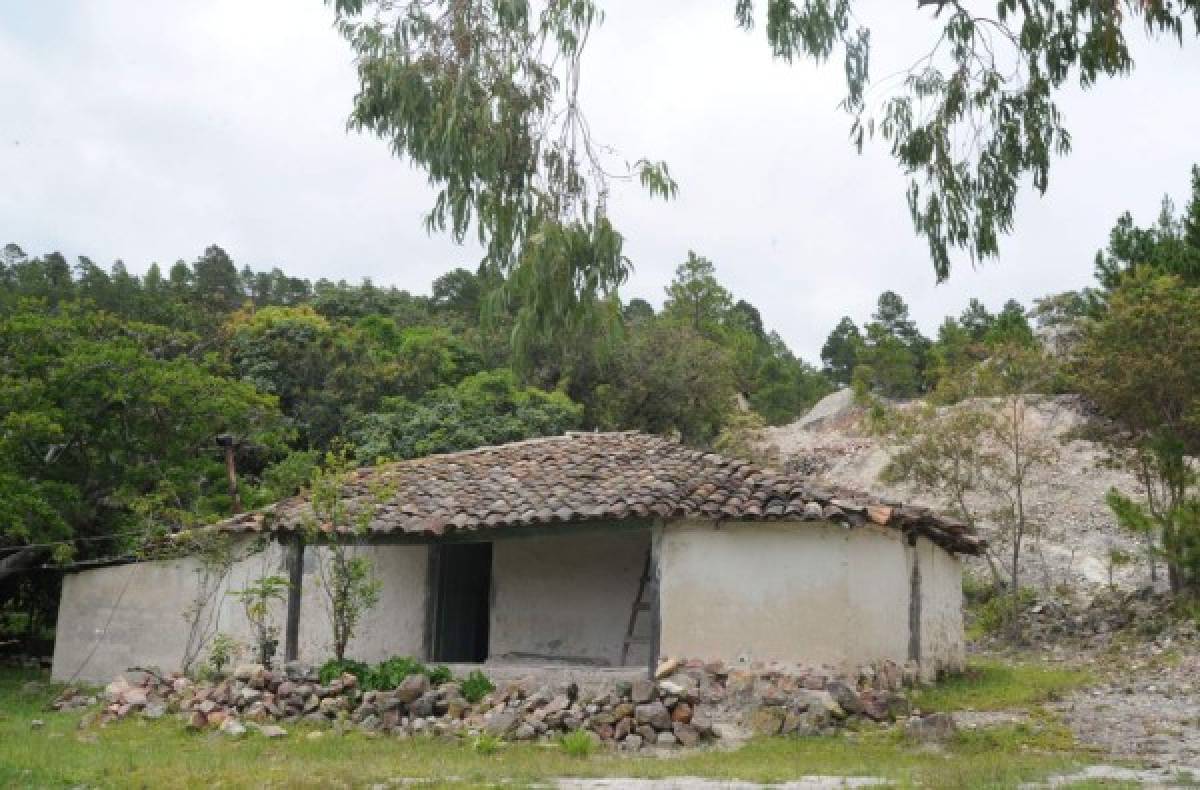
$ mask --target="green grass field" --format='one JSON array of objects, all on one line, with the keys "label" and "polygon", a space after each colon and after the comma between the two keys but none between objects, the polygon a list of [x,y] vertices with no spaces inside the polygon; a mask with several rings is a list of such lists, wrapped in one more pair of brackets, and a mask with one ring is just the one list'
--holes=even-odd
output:
[{"label": "green grass field", "polygon": [[[173,717],[154,722],[132,719],[101,728],[79,729],[82,712],[55,713],[45,710],[55,691],[46,685],[25,689],[27,682],[45,679],[35,674],[0,669],[0,787],[179,787],[228,788],[251,787],[360,787],[402,778],[428,779],[432,787],[529,786],[558,777],[645,777],[696,776],[772,782],[812,775],[885,776],[903,787],[1009,787],[1084,765],[1094,758],[1075,747],[1069,732],[1046,716],[1036,717],[1036,723],[960,733],[951,743],[933,748],[908,744],[896,730],[851,732],[835,737],[779,738],[752,741],[736,751],[704,750],[669,759],[623,757],[601,751],[589,756],[573,756],[559,745],[507,744],[491,753],[466,741],[421,739],[369,738],[357,733],[341,736],[328,732],[316,740],[305,737],[310,730],[295,727],[287,739],[269,740],[255,734],[235,741],[217,733],[190,733]],[[1084,681],[1083,674],[1050,677],[1042,667],[988,665],[921,696],[925,708],[945,710],[983,705],[985,701],[1016,700],[1035,705],[1049,686],[1058,694]],[[42,719],[44,726],[33,728],[33,719]]]}]

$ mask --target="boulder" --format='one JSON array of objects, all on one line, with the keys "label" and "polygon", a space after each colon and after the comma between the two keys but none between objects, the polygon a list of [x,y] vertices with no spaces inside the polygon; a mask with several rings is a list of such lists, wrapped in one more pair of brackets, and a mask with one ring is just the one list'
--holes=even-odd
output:
[{"label": "boulder", "polygon": [[957,726],[952,716],[946,713],[934,713],[921,717],[913,716],[906,720],[904,727],[905,737],[912,741],[923,743],[939,742],[947,740],[955,735],[957,731]]},{"label": "boulder", "polygon": [[238,664],[233,671],[233,679],[245,682],[250,680],[256,676],[260,676],[266,670],[263,665],[254,663]]},{"label": "boulder", "polygon": [[750,715],[747,724],[754,734],[770,736],[780,734],[787,714],[787,710],[780,706],[765,706],[757,709]]},{"label": "boulder", "polygon": [[859,714],[863,712],[864,706],[857,692],[844,682],[834,681],[827,684],[824,691],[829,694],[841,709],[848,714]]},{"label": "boulder", "polygon": [[686,723],[676,721],[673,725],[672,731],[674,736],[679,743],[685,747],[694,747],[699,743],[701,737],[699,731],[694,727]]},{"label": "boulder", "polygon": [[427,676],[423,674],[414,674],[406,677],[400,684],[395,691],[395,695],[398,700],[405,704],[411,704],[425,694],[430,690],[429,680]]},{"label": "boulder", "polygon": [[635,718],[639,724],[652,726],[655,730],[666,730],[670,729],[672,722],[670,714],[665,706],[660,701],[637,705],[635,711]]},{"label": "boulder", "polygon": [[655,686],[651,681],[644,679],[638,679],[631,682],[630,693],[631,700],[636,704],[643,704],[651,702],[655,697]]}]

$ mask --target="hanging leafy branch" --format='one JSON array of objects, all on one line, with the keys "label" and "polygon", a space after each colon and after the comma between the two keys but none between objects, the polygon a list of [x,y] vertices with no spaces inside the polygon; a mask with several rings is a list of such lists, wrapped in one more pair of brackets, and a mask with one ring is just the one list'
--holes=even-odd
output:
[{"label": "hanging leafy branch", "polygon": [[[1129,26],[1140,24],[1151,38],[1172,38],[1182,44],[1185,30],[1200,31],[1200,3],[1195,0],[997,0],[994,14],[980,15],[958,0],[915,0],[914,11],[930,13],[939,30],[933,46],[900,72],[877,81],[870,76],[872,31],[855,17],[855,0],[735,0],[733,16],[743,31],[763,22],[772,55],[788,63],[807,58],[821,64],[840,53],[847,90],[841,107],[852,117],[851,140],[860,151],[868,138],[880,137],[909,179],[907,199],[914,226],[927,241],[937,279],[948,278],[954,252],[964,251],[973,263],[998,254],[998,237],[1012,229],[1016,199],[1027,179],[1040,194],[1047,190],[1052,157],[1069,152],[1072,141],[1055,98],[1069,83],[1090,87],[1103,77],[1127,76],[1134,68],[1127,41]],[[592,138],[579,98],[582,56],[593,30],[604,18],[597,0],[326,0],[336,11],[339,29],[357,53],[360,85],[349,126],[376,133],[426,172],[439,193],[425,223],[430,230],[449,230],[461,241],[473,224],[487,251],[485,262],[506,273],[517,266],[523,245],[548,221],[590,233],[598,229],[612,173],[604,162],[612,152]],[[665,163],[640,159],[617,175],[636,179],[654,195],[670,198],[677,189]],[[600,265],[595,278],[602,289],[620,284]],[[562,293],[537,277],[536,284],[551,299]]]}]

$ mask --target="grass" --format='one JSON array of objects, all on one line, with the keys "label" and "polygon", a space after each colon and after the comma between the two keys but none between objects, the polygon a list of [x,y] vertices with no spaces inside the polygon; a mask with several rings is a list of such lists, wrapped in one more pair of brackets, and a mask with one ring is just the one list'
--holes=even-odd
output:
[{"label": "grass", "polygon": [[997,661],[972,662],[963,673],[949,677],[932,688],[921,690],[914,695],[913,704],[924,712],[965,710],[986,711],[1026,709],[1061,698],[1064,694],[1094,680],[1088,672],[1078,669],[1029,663],[1004,663]]},{"label": "grass", "polygon": [[578,758],[585,758],[590,756],[595,752],[599,745],[588,732],[581,730],[576,730],[562,736],[559,740],[561,747],[566,754]]},{"label": "grass", "polygon": [[[966,732],[940,748],[912,746],[896,730],[875,730],[835,737],[759,739],[735,751],[700,750],[669,760],[624,757],[605,752],[578,758],[557,744],[506,744],[503,749],[478,748],[475,740],[369,738],[356,733],[308,740],[299,726],[286,739],[270,740],[254,735],[235,741],[215,733],[189,733],[173,718],[153,722],[131,719],[100,729],[78,730],[81,712],[54,713],[44,710],[53,690],[25,691],[23,686],[33,675],[0,669],[0,787],[194,787],[198,788],[366,786],[403,777],[428,779],[433,787],[485,786],[502,782],[519,787],[556,777],[648,777],[691,776],[776,782],[811,774],[888,777],[902,787],[1010,787],[1081,767],[1093,759],[1075,747],[1067,731],[1053,722],[1010,726]],[[45,720],[43,728],[30,728],[34,718]]]}]

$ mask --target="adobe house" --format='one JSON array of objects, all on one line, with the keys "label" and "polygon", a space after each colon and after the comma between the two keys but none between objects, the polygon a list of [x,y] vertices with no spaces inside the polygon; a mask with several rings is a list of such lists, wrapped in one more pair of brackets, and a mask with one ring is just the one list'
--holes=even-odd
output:
[{"label": "adobe house", "polygon": [[[661,657],[832,667],[845,672],[880,661],[917,662],[925,675],[962,666],[961,555],[979,553],[983,544],[961,524],[920,508],[881,502],[853,492],[816,490],[804,480],[688,448],[668,439],[636,432],[576,433],[360,469],[342,489],[352,506],[373,507],[366,534],[329,529],[369,558],[382,585],[379,603],[367,614],[346,654],[369,663],[400,654],[451,664],[486,664],[490,671],[510,667],[636,668],[640,673]],[[244,555],[215,583],[196,558],[129,563],[72,572],[64,580],[53,667],[53,678],[107,681],[132,665],[178,669],[197,631],[226,632],[250,643],[248,624],[231,592],[266,574],[290,578],[287,604],[279,603],[284,657],[318,664],[330,656],[330,632],[317,571],[322,548],[311,541],[312,506],[303,495],[214,526],[231,536]],[[202,582],[220,589],[196,609],[197,592]]]}]

